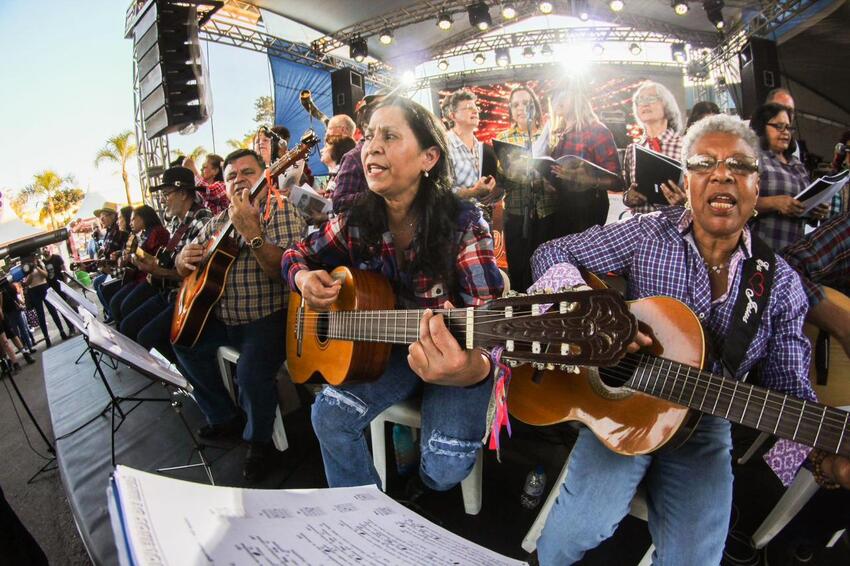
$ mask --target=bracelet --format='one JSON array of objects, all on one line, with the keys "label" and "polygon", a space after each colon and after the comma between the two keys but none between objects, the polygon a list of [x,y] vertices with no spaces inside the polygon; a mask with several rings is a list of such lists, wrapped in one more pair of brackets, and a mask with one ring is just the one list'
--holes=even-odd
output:
[{"label": "bracelet", "polygon": [[827,478],[823,472],[822,463],[828,454],[827,452],[820,450],[813,450],[809,457],[812,467],[812,473],[816,482],[819,486],[829,490],[836,489],[840,487],[838,483],[831,479]]}]

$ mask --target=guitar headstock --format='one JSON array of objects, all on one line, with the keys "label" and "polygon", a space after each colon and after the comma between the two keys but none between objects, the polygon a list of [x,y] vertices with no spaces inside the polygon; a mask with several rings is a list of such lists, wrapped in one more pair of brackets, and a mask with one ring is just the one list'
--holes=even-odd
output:
[{"label": "guitar headstock", "polygon": [[285,171],[297,161],[306,157],[314,146],[319,143],[319,138],[313,130],[310,129],[305,132],[297,146],[290,150],[269,167],[271,175],[275,177]]},{"label": "guitar headstock", "polygon": [[595,290],[550,292],[526,295],[512,293],[505,297],[491,301],[479,309],[475,318],[475,345],[488,348],[499,346],[504,348],[503,357],[511,364],[532,363],[539,367],[553,367],[557,365],[580,365],[603,366],[615,365],[626,354],[626,348],[637,332],[637,322],[623,299],[615,290]]}]

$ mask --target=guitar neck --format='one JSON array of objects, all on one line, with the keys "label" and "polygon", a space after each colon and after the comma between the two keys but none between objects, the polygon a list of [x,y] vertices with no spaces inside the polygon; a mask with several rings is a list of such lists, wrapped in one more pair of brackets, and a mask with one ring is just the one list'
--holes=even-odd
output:
[{"label": "guitar neck", "polygon": [[721,417],[732,422],[825,451],[850,457],[850,432],[848,428],[850,413],[814,402],[799,399],[761,387],[706,372],[675,362],[647,355],[637,355],[630,358],[637,361],[633,374],[627,385],[633,389],[705,413]]},{"label": "guitar neck", "polygon": [[[307,316],[319,317],[319,325],[327,324],[325,334],[332,339],[399,344],[410,344],[418,340],[420,323],[425,312],[423,309],[403,310],[336,311],[325,313],[311,313]],[[433,312],[442,314],[449,330],[462,346],[467,343],[467,326],[469,319],[472,315],[470,309],[434,309]]]}]

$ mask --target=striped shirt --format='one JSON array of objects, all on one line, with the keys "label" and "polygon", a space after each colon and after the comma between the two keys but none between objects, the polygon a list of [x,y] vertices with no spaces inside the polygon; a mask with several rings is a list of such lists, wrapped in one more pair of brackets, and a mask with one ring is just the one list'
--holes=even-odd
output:
[{"label": "striped shirt", "polygon": [[[504,179],[502,181],[505,191],[505,212],[514,215],[522,215],[525,205],[531,202],[532,196],[535,196],[535,210],[537,218],[544,218],[554,213],[557,207],[557,194],[544,190],[541,181],[520,183]],[[499,133],[495,139],[521,146],[528,147],[529,137],[527,133],[522,131],[516,126],[512,127]],[[541,133],[537,132],[532,135],[532,141],[536,140]]]},{"label": "striped shirt", "polygon": [[[660,144],[660,153],[679,161],[683,161],[683,137],[671,129],[668,128],[658,139]],[[627,188],[635,181],[635,160],[636,144],[650,149],[650,138],[643,136],[640,140],[629,145],[626,149],[624,159],[624,167],[623,169]],[[629,208],[633,214],[646,213],[658,210],[660,206],[649,204]]]},{"label": "striped shirt", "polygon": [[[787,163],[782,163],[776,154],[769,150],[762,150],[759,163],[760,173],[760,184],[759,197],[765,197],[782,195],[795,196],[805,188],[809,181],[809,177],[804,165],[795,157],[791,157]],[[777,252],[800,239],[804,235],[805,223],[805,218],[785,216],[777,212],[760,213],[752,223],[752,230]]]},{"label": "striped shirt", "polygon": [[815,306],[825,298],[822,286],[826,285],[832,287],[845,294],[850,294],[850,211],[828,220],[816,230],[783,250],[782,255],[791,266],[801,274],[803,286],[811,306]]},{"label": "striped shirt", "polygon": [[480,177],[481,143],[476,138],[473,143],[473,149],[469,148],[454,131],[449,131],[447,135],[448,147],[448,155],[451,163],[454,176],[452,189],[456,194],[458,190],[472,187]]},{"label": "striped shirt", "polygon": [[[215,316],[226,325],[236,325],[249,323],[285,308],[288,295],[288,290],[281,279],[273,280],[264,272],[254,256],[253,252],[241,236],[234,229],[232,232],[239,246],[239,252],[227,276],[223,294],[215,308]],[[267,243],[286,249],[299,239],[305,228],[304,223],[296,213],[293,206],[286,201],[281,205],[273,198],[270,205],[273,209],[269,219],[265,219],[266,202],[263,198],[260,207],[260,219],[263,237]],[[226,209],[209,221],[193,243],[205,244],[219,233],[221,229],[229,219],[229,209]]]}]

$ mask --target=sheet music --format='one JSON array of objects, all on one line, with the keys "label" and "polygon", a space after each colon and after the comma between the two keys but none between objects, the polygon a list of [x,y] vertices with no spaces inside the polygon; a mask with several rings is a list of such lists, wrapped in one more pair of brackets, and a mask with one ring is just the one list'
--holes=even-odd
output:
[{"label": "sheet music", "polygon": [[242,564],[333,565],[420,566],[424,564],[493,565],[519,565],[524,563],[497,554],[464,539],[422,518],[385,495],[376,486],[303,490],[259,490],[208,486],[155,475],[119,465],[114,475],[110,497],[118,499],[113,507],[121,513],[116,543],[126,545],[131,564],[176,566]]},{"label": "sheet music", "polygon": [[47,290],[46,301],[56,308],[63,317],[69,322],[79,331],[84,334],[88,334],[85,323],[78,313],[52,288]]},{"label": "sheet music", "polygon": [[63,281],[59,281],[60,288],[64,294],[94,316],[98,316],[99,310],[97,306],[83,295]]},{"label": "sheet music", "polygon": [[327,214],[331,212],[332,208],[331,200],[320,196],[313,188],[306,184],[302,185],[292,185],[288,199],[300,210],[308,214],[314,213],[320,213]]},{"label": "sheet music", "polygon": [[811,183],[801,192],[794,197],[804,205],[804,210],[802,214],[806,214],[818,205],[829,202],[836,193],[844,187],[850,175],[850,170],[845,170],[834,175],[821,177]]}]

